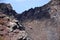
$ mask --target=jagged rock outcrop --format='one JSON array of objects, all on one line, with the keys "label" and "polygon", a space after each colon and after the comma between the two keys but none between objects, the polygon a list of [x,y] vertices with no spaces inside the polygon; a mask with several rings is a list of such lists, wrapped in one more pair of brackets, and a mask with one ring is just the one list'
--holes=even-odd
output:
[{"label": "jagged rock outcrop", "polygon": [[12,6],[9,4],[4,3],[0,3],[0,12],[2,12],[7,15],[11,16],[15,16],[17,13],[16,14],[15,10],[13,10]]},{"label": "jagged rock outcrop", "polygon": [[12,18],[1,12],[0,13],[0,40],[27,40],[27,34],[25,30],[25,28],[26,27],[22,26],[23,25],[19,23],[18,20],[17,20],[14,18]]}]

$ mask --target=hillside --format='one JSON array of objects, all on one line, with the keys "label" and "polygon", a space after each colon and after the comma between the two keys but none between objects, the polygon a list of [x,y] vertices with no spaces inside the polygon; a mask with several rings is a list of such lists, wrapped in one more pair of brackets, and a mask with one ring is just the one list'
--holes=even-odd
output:
[{"label": "hillside", "polygon": [[32,40],[60,40],[60,1],[58,0],[51,0],[49,3],[41,7],[35,7],[34,9],[32,8],[27,11],[23,12],[22,14],[18,15],[18,20],[20,20],[22,24],[26,27],[26,31],[27,31],[31,39]]},{"label": "hillside", "polygon": [[[8,15],[3,12],[2,11],[4,10],[0,11],[0,40],[27,40],[27,34],[25,30],[25,28],[21,23],[20,24],[18,20],[17,20],[13,17]],[[1,7],[1,6],[0,5],[0,7]]]},{"label": "hillside", "polygon": [[[1,3],[0,5],[1,13],[2,11],[4,15],[5,14],[18,20],[18,22],[20,22],[25,28],[24,32],[25,30],[28,35],[28,39],[24,39],[25,40],[60,40],[60,0],[51,0],[50,2],[41,7],[37,7],[29,9],[28,11],[24,11],[23,13],[19,14],[15,12],[12,8],[10,4],[9,5],[4,3]],[[23,40],[23,39],[19,39],[22,40]],[[3,24],[3,23],[2,22],[2,24]],[[19,29],[20,29],[20,28],[19,27]],[[16,40],[16,39],[15,38],[15,40]]]}]

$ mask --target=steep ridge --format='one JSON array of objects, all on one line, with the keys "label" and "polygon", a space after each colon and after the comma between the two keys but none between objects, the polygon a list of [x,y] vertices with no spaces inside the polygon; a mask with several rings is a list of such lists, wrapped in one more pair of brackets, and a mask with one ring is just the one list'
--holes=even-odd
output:
[{"label": "steep ridge", "polygon": [[22,22],[28,20],[39,20],[43,18],[49,19],[50,18],[49,9],[51,8],[47,7],[48,5],[47,4],[41,7],[35,7],[34,9],[32,8],[27,11],[25,11],[19,15],[18,13],[17,17],[19,21],[20,19]]},{"label": "steep ridge", "polygon": [[[57,10],[56,8],[59,8],[60,6],[59,5],[60,5],[60,1],[59,0],[51,0],[48,4],[46,4],[44,6],[41,7],[35,7],[35,8],[32,8],[27,11],[25,11],[22,13],[21,14],[17,14],[17,19],[22,21],[22,22],[26,20],[38,20],[42,18],[46,18],[47,19],[51,18],[52,15],[53,15],[53,13],[51,14],[51,12],[52,10]],[[55,8],[55,7],[57,7]],[[55,13],[54,14],[55,14]]]}]

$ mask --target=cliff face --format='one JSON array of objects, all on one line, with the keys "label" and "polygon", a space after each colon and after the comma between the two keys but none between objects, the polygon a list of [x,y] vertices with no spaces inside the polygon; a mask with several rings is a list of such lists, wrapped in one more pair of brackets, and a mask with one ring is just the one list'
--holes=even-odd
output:
[{"label": "cliff face", "polygon": [[[0,11],[1,13],[5,14],[11,17],[12,16],[14,18],[18,20],[21,22],[21,23],[25,28],[24,28],[25,30],[24,30],[24,33],[26,31],[28,33],[28,36],[29,38],[28,39],[24,39],[25,37],[23,39],[19,39],[19,40],[23,40],[24,39],[24,40],[60,40],[60,0],[51,0],[49,3],[41,7],[36,7],[33,9],[32,7],[31,9],[28,10],[28,11],[24,11],[23,13],[20,14],[18,14],[12,8],[10,4],[4,4],[4,3],[2,3],[0,4]],[[20,28],[18,30],[14,30],[14,33],[15,31],[21,31],[21,30],[19,30]],[[14,39],[14,40],[17,40],[17,39],[14,39],[15,37],[12,38],[11,40]],[[16,38],[17,38],[17,37],[20,33],[18,35],[16,35]],[[23,28],[21,28],[22,30]],[[12,32],[13,35],[13,32]],[[14,29],[15,29],[15,28]],[[25,35],[24,35],[25,36]],[[21,37],[21,36],[20,36]]]}]

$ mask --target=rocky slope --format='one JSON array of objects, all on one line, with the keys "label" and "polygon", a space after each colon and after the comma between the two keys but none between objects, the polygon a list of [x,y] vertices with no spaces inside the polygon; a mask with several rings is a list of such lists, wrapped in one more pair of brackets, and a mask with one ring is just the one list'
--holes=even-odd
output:
[{"label": "rocky slope", "polygon": [[23,14],[18,15],[18,20],[21,20],[21,23],[25,26],[27,33],[28,31],[29,36],[31,39],[32,40],[60,40],[60,0],[51,0],[49,3],[41,7],[37,7],[33,9],[34,8],[29,9],[29,10],[22,13]]},{"label": "rocky slope", "polygon": [[[60,0],[52,0],[49,3],[41,7],[36,7],[33,9],[32,7],[31,9],[28,10],[28,11],[25,11],[23,13],[20,14],[17,14],[12,8],[10,4],[8,5],[8,4],[4,4],[4,3],[2,3],[0,4],[0,10],[1,10],[1,12],[3,12],[4,14],[9,15],[9,16],[14,18],[20,21],[19,22],[25,27],[25,30],[27,32],[29,39],[25,39],[25,40],[60,40]],[[22,39],[19,39],[19,40],[22,40]],[[17,36],[16,37],[17,38]],[[15,37],[14,38],[15,38]],[[12,38],[13,39],[13,38]],[[16,39],[15,39],[16,40]]]},{"label": "rocky slope", "polygon": [[27,34],[25,30],[25,27],[21,24],[18,22],[19,21],[14,18],[7,15],[2,12],[0,12],[0,40],[27,40]]}]

